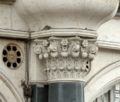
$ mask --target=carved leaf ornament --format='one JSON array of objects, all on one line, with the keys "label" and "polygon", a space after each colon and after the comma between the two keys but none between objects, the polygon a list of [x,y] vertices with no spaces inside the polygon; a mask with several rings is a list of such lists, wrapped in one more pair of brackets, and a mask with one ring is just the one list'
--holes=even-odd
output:
[{"label": "carved leaf ornament", "polygon": [[72,38],[68,38],[64,39],[60,38],[52,37],[47,40],[40,40],[41,43],[38,43],[32,47],[34,47],[34,52],[39,55],[39,59],[42,60],[42,59],[46,59],[46,66],[45,70],[47,73],[49,81],[51,79],[58,79],[63,78],[63,77],[68,79],[71,78],[79,78],[83,77],[88,74],[91,68],[91,62],[94,58],[98,50],[97,44],[93,41],[88,39],[82,39],[78,37]]}]

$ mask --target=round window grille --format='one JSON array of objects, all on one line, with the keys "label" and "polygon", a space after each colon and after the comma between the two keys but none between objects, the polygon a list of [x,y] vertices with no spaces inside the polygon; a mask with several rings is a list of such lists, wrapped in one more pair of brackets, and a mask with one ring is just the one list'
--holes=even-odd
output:
[{"label": "round window grille", "polygon": [[2,56],[4,64],[9,68],[14,69],[18,68],[20,65],[22,61],[23,57],[22,51],[21,51],[20,47],[15,44],[9,43],[11,44],[9,44],[6,46],[5,47],[3,50],[3,54],[2,55],[4,56]]}]

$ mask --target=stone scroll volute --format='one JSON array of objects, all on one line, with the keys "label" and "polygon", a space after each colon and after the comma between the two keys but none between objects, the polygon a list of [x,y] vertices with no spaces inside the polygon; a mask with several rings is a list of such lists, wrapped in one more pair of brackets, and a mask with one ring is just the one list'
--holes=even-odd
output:
[{"label": "stone scroll volute", "polygon": [[[68,81],[72,80],[76,81],[80,81],[84,82],[83,78],[90,72],[91,68],[91,61],[95,59],[94,58],[98,50],[97,43],[96,45],[95,40],[89,39],[82,39],[79,37],[67,38],[63,38],[51,37],[48,39],[43,40],[37,39],[35,40],[36,44],[36,45],[33,46],[34,50],[34,51],[39,57],[40,61],[44,59],[45,59],[45,66],[44,70],[47,74],[48,80],[48,82],[57,81]],[[39,40],[39,44],[37,43]]]}]

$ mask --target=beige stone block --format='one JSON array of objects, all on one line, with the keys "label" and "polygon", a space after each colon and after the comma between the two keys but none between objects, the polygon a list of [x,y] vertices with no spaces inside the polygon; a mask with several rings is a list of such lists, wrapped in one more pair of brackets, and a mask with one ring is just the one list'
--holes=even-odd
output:
[{"label": "beige stone block", "polygon": [[120,39],[120,28],[119,30],[120,24],[120,17],[114,17],[113,19],[103,24],[99,27],[97,33],[98,31],[98,40],[102,40],[114,42],[120,42],[119,37]]},{"label": "beige stone block", "polygon": [[[17,90],[20,95],[20,97],[24,98],[23,97],[23,88],[21,86],[21,80],[25,80],[25,62],[26,64],[25,57],[25,46],[24,41],[11,40],[7,39],[9,40],[5,39],[0,39],[0,49],[1,47],[0,54],[1,52],[0,57],[0,66],[1,64],[0,68],[0,72],[2,72],[9,80],[14,86],[16,90]],[[13,70],[8,68],[9,67],[6,67],[2,59],[2,52],[4,48],[7,44],[9,44],[10,43],[15,43],[16,44],[21,48],[23,56],[24,56],[23,61],[20,66],[19,68]],[[12,101],[9,102],[18,102],[14,100]],[[1,92],[2,90],[0,86],[0,88]],[[1,81],[0,80],[0,84],[1,86]],[[8,94],[13,94],[11,93],[10,93]],[[7,91],[6,92],[7,94]]]},{"label": "beige stone block", "polygon": [[17,101],[14,96],[10,89],[7,87],[5,83],[3,83],[0,87],[0,93],[4,96],[7,101],[12,102],[17,102]]},{"label": "beige stone block", "polygon": [[11,12],[11,5],[8,5],[0,4],[0,28],[7,29],[11,29],[11,15],[12,17]]},{"label": "beige stone block", "polygon": [[13,5],[12,7],[12,19],[11,17],[12,23],[12,29],[17,30],[24,31],[28,31],[29,28],[27,24],[24,20],[24,19],[19,16],[16,11]]}]

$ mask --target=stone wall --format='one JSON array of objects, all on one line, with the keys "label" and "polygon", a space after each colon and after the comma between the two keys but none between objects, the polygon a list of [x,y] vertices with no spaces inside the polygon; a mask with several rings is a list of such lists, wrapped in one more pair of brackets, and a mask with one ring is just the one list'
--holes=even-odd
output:
[{"label": "stone wall", "polygon": [[[25,69],[26,63],[25,58],[26,60],[25,53],[25,45],[24,41],[15,40],[5,39],[0,39],[0,94],[2,98],[2,96],[4,97],[6,101],[5,102],[24,102],[23,91],[23,89],[21,85],[21,80],[25,80]],[[23,57],[21,60],[21,65],[15,68],[9,67],[5,64],[9,62],[10,62],[11,58],[10,57],[12,53],[13,55],[13,61],[15,56],[14,53],[12,51],[12,47],[10,51],[7,51],[7,56],[3,54],[3,50],[6,45],[8,45],[9,44],[16,44],[16,46],[19,46],[22,52],[20,53],[24,56]],[[5,56],[7,59],[7,61],[4,60],[3,62],[3,59]],[[4,99],[3,101],[4,102]]]},{"label": "stone wall", "polygon": [[[16,12],[14,5],[8,5],[0,4],[0,37],[4,37],[0,39],[0,88],[1,86],[0,91],[1,97],[4,96],[5,100],[9,101],[10,102],[24,102],[23,90],[21,86],[21,80],[25,80],[25,71],[26,65],[25,67],[26,62],[25,58],[26,54],[25,49],[25,42],[20,40],[15,40],[17,37],[17,39],[22,35],[24,39],[23,35],[27,35],[24,37],[29,38],[29,27],[25,21],[24,22],[24,18],[21,18]],[[99,50],[96,57],[95,58],[92,62],[91,65],[92,65],[91,72],[85,77],[84,78],[87,82],[85,85],[85,96],[86,102],[92,102],[96,97],[100,95],[102,91],[106,89],[107,87],[111,87],[115,84],[120,80],[120,74],[119,76],[120,68],[120,50],[120,39],[120,17],[116,16],[111,20],[100,26],[101,27],[97,30],[98,34],[98,44]],[[21,65],[18,69],[12,70],[6,67],[2,59],[2,55],[3,49],[8,43],[13,43],[19,45],[23,52],[23,61]],[[38,56],[34,53],[33,48],[34,43],[35,42],[31,41],[30,45],[30,54],[29,73],[30,83],[33,84],[33,83],[40,84],[38,83],[46,84],[47,82],[47,78],[42,65],[43,62],[40,62]],[[20,32],[22,31],[27,31],[24,33]],[[10,38],[15,38],[14,40]]]}]

